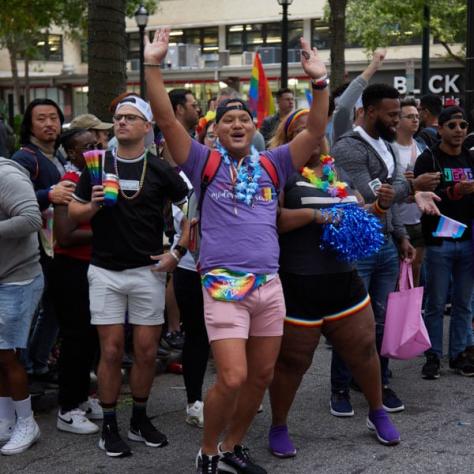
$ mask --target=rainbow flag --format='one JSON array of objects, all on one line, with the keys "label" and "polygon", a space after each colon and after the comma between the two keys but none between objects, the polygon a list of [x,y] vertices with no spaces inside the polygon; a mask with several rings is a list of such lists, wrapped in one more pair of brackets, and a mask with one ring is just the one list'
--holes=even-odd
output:
[{"label": "rainbow flag", "polygon": [[265,72],[258,52],[256,52],[252,69],[249,93],[249,106],[257,120],[257,127],[260,127],[265,117],[266,117],[275,113],[275,107],[268,80],[266,78]]}]

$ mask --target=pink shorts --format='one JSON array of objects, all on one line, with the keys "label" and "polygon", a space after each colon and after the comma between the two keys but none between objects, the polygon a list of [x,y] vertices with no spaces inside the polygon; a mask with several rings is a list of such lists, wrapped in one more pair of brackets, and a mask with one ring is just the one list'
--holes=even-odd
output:
[{"label": "pink shorts", "polygon": [[286,310],[280,278],[277,276],[271,280],[253,291],[243,301],[235,302],[228,302],[218,301],[212,298],[203,286],[204,313],[209,341],[237,338],[246,340],[250,336],[282,336]]}]

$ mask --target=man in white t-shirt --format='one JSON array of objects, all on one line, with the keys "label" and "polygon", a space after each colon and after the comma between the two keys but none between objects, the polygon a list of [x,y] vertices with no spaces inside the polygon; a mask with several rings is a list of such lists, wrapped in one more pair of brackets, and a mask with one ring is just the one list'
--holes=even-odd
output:
[{"label": "man in white t-shirt", "polygon": [[[397,135],[396,140],[393,145],[398,152],[400,169],[408,179],[413,179],[413,170],[416,159],[426,147],[424,142],[415,140],[414,137],[419,127],[420,118],[415,99],[408,98],[401,101],[401,109],[400,120],[397,129]],[[415,285],[418,286],[420,279],[420,271],[424,255],[424,243],[421,228],[420,218],[422,214],[418,207],[413,201],[413,199],[409,199],[404,203],[396,204],[399,216],[406,229],[410,239],[411,244],[416,248],[416,257],[412,264]]]}]

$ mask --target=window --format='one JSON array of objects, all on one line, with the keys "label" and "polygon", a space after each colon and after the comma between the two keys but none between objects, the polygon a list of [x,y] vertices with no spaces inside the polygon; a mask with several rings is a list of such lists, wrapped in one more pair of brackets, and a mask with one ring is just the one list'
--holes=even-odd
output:
[{"label": "window", "polygon": [[[246,51],[255,51],[261,47],[281,47],[281,22],[272,22],[274,23],[230,25],[226,27],[226,38],[227,48],[231,54],[237,54]],[[289,49],[299,49],[299,39],[303,34],[303,20],[297,20],[288,22],[288,39]]]},{"label": "window", "polygon": [[140,55],[140,36],[139,32],[133,32],[127,34],[127,59],[139,59]]},{"label": "window", "polygon": [[328,23],[321,19],[313,19],[311,22],[311,44],[319,50],[330,49],[330,34],[329,27]]},{"label": "window", "polygon": [[[34,55],[30,58],[31,60],[46,61],[63,61],[63,52],[62,35],[50,34],[46,33],[40,35],[36,41]],[[24,59],[24,55],[20,54],[18,59]]]},{"label": "window", "polygon": [[205,28],[198,28],[174,30],[170,31],[170,44],[192,44],[200,46],[202,53],[210,53],[218,51],[219,47],[218,40],[218,27],[207,27]]}]

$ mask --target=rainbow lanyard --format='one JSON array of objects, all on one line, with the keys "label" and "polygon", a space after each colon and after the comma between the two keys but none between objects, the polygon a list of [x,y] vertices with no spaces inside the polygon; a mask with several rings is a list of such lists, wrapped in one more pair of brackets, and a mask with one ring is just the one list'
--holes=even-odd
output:
[{"label": "rainbow lanyard", "polygon": [[215,269],[201,276],[202,283],[212,298],[219,301],[232,302],[241,301],[250,293],[268,281],[268,275],[255,275],[257,274],[229,270],[225,269]]}]

